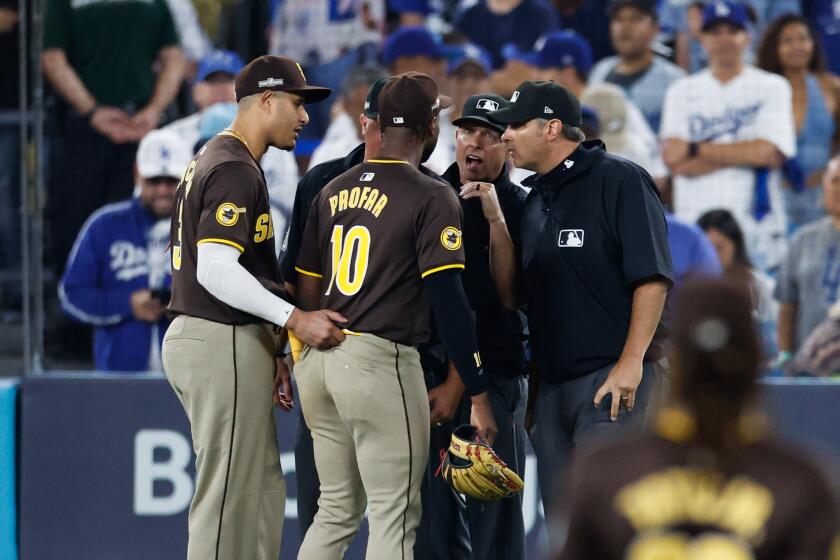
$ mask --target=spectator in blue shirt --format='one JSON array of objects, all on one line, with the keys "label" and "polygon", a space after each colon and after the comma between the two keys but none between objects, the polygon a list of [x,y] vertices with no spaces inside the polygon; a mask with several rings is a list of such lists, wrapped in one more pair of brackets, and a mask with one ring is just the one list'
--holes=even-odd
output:
[{"label": "spectator in blue shirt", "polygon": [[840,4],[835,0],[802,0],[802,11],[819,34],[827,57],[828,70],[835,74],[840,74]]},{"label": "spectator in blue shirt", "polygon": [[607,14],[608,0],[552,0],[559,13],[559,26],[564,29],[571,29],[586,39],[593,49],[593,60],[597,61],[603,58],[614,54],[609,38],[609,22]]},{"label": "spectator in blue shirt", "polygon": [[621,87],[630,100],[640,109],[654,132],[658,133],[665,92],[670,84],[685,75],[684,70],[654,53],[652,45],[659,31],[657,19],[656,4],[654,0],[615,0],[610,7],[610,33],[612,44],[618,54],[601,60],[593,69],[589,78],[590,84],[611,83]]},{"label": "spectator in blue shirt", "polygon": [[154,130],[140,141],[135,164],[139,195],[135,198],[104,206],[89,217],[76,239],[59,286],[59,294],[63,310],[74,319],[94,326],[94,357],[96,369],[104,371],[161,371],[160,345],[168,323],[165,313],[171,279],[167,248],[170,235],[169,225],[177,185],[191,158],[191,152],[179,136],[170,131]]},{"label": "spectator in blue shirt", "polygon": [[455,19],[454,28],[463,33],[473,42],[487,50],[491,55],[494,69],[500,69],[506,60],[502,53],[502,48],[511,42],[523,50],[531,50],[537,39],[545,33],[558,27],[557,11],[544,0],[482,0],[462,13]]},{"label": "spectator in blue shirt", "polygon": [[392,75],[398,75],[410,71],[421,72],[431,77],[441,88],[445,86],[446,70],[446,57],[439,38],[424,26],[410,26],[399,28],[385,39],[382,49],[382,61]]},{"label": "spectator in blue shirt", "polygon": [[680,220],[670,213],[666,211],[666,220],[668,227],[668,241],[671,254],[675,282],[676,286],[690,277],[716,277],[721,275],[722,269],[715,248],[699,226]]}]

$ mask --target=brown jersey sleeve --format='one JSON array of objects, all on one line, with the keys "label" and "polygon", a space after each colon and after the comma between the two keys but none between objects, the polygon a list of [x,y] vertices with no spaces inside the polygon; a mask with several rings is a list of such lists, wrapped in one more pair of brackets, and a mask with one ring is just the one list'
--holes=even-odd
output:
[{"label": "brown jersey sleeve", "polygon": [[222,164],[212,170],[207,179],[203,191],[202,209],[197,228],[197,245],[210,242],[231,245],[243,253],[248,245],[253,231],[253,222],[256,218],[257,203],[262,183],[257,171],[245,162],[231,161]]},{"label": "brown jersey sleeve", "polygon": [[323,196],[318,196],[311,205],[300,247],[294,267],[298,273],[318,278],[323,278],[323,268],[321,262],[321,255],[319,247],[319,210]]},{"label": "brown jersey sleeve", "polygon": [[439,189],[433,189],[423,204],[419,205],[415,219],[417,260],[422,278],[441,270],[464,268],[465,256],[462,241],[462,210],[454,191],[442,185]]}]

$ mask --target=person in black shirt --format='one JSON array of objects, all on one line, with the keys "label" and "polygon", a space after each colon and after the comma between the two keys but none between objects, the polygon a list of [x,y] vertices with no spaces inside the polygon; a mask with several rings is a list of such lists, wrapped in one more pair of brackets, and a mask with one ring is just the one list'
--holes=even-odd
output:
[{"label": "person in black shirt", "polygon": [[509,107],[488,113],[492,120],[508,125],[503,137],[515,165],[538,172],[524,181],[532,190],[527,199],[522,220],[522,287],[528,314],[534,364],[540,375],[540,388],[536,396],[532,440],[537,455],[540,489],[544,503],[553,503],[555,471],[564,465],[575,446],[598,435],[612,435],[642,427],[656,372],[655,363],[661,358],[662,312],[673,275],[663,208],[652,178],[638,165],[607,153],[601,141],[583,142],[580,102],[569,91],[552,82],[525,82],[514,93]]},{"label": "person in black shirt", "polygon": [[[460,195],[463,211],[463,243],[466,255],[466,267],[462,275],[463,286],[476,320],[479,349],[489,381],[488,388],[498,429],[493,448],[503,461],[520,475],[524,476],[527,441],[524,423],[527,388],[525,369],[523,316],[516,308],[515,288],[516,250],[526,192],[509,180],[505,146],[501,139],[504,127],[488,120],[487,112],[509,105],[504,98],[488,93],[480,93],[466,99],[459,119],[452,122],[456,127],[456,160],[441,177]],[[464,526],[468,528],[468,543],[474,560],[497,558],[520,560],[525,557],[522,493],[490,504],[466,497],[466,512],[448,486],[439,491],[432,487],[429,500],[425,501],[415,558],[453,559],[462,557],[457,552]],[[451,366],[445,379],[432,379],[430,393],[433,451],[429,467],[432,477],[436,468],[438,451],[448,446],[454,428],[469,421],[469,409],[462,399],[464,386]],[[441,483],[433,480],[429,486]]]}]

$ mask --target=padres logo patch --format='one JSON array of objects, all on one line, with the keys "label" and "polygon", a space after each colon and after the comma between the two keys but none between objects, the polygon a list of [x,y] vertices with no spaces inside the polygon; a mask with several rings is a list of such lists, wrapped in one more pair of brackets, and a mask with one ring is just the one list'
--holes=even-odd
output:
[{"label": "padres logo patch", "polygon": [[452,226],[445,227],[440,235],[440,239],[443,246],[450,251],[454,251],[460,248],[462,243],[462,232],[458,229]]},{"label": "padres logo patch", "polygon": [[216,218],[218,223],[226,227],[234,226],[238,221],[239,215],[246,212],[246,208],[241,208],[230,202],[225,202],[220,204],[216,212]]}]

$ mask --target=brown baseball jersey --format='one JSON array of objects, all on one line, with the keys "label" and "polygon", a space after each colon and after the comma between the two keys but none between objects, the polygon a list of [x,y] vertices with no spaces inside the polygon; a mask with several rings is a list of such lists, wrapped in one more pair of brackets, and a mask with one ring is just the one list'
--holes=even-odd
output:
[{"label": "brown baseball jersey", "polygon": [[747,445],[726,469],[713,468],[708,451],[658,435],[647,435],[593,451],[576,462],[570,482],[569,514],[570,524],[568,538],[560,560],[651,560],[656,559],[737,560],[821,560],[827,558],[837,524],[837,512],[831,487],[823,473],[798,453],[770,440],[759,440]]},{"label": "brown baseball jersey", "polygon": [[197,282],[196,269],[198,245],[205,243],[221,243],[235,248],[241,252],[239,263],[265,286],[270,287],[281,282],[275,253],[274,234],[267,188],[262,170],[242,138],[233,131],[225,131],[212,139],[203,146],[187,169],[178,186],[171,224],[172,272],[172,294],[169,310],[176,314],[184,314],[232,325],[265,322],[259,318],[229,306],[213,296]]},{"label": "brown baseball jersey", "polygon": [[347,328],[351,331],[369,333],[402,344],[415,345],[426,341],[429,336],[429,304],[422,279],[441,270],[463,269],[465,260],[461,237],[461,207],[454,192],[445,183],[424,175],[415,167],[404,161],[376,159],[359,164],[333,180],[319,193],[312,206],[295,268],[299,273],[322,278],[321,306],[337,311],[348,318]]}]

